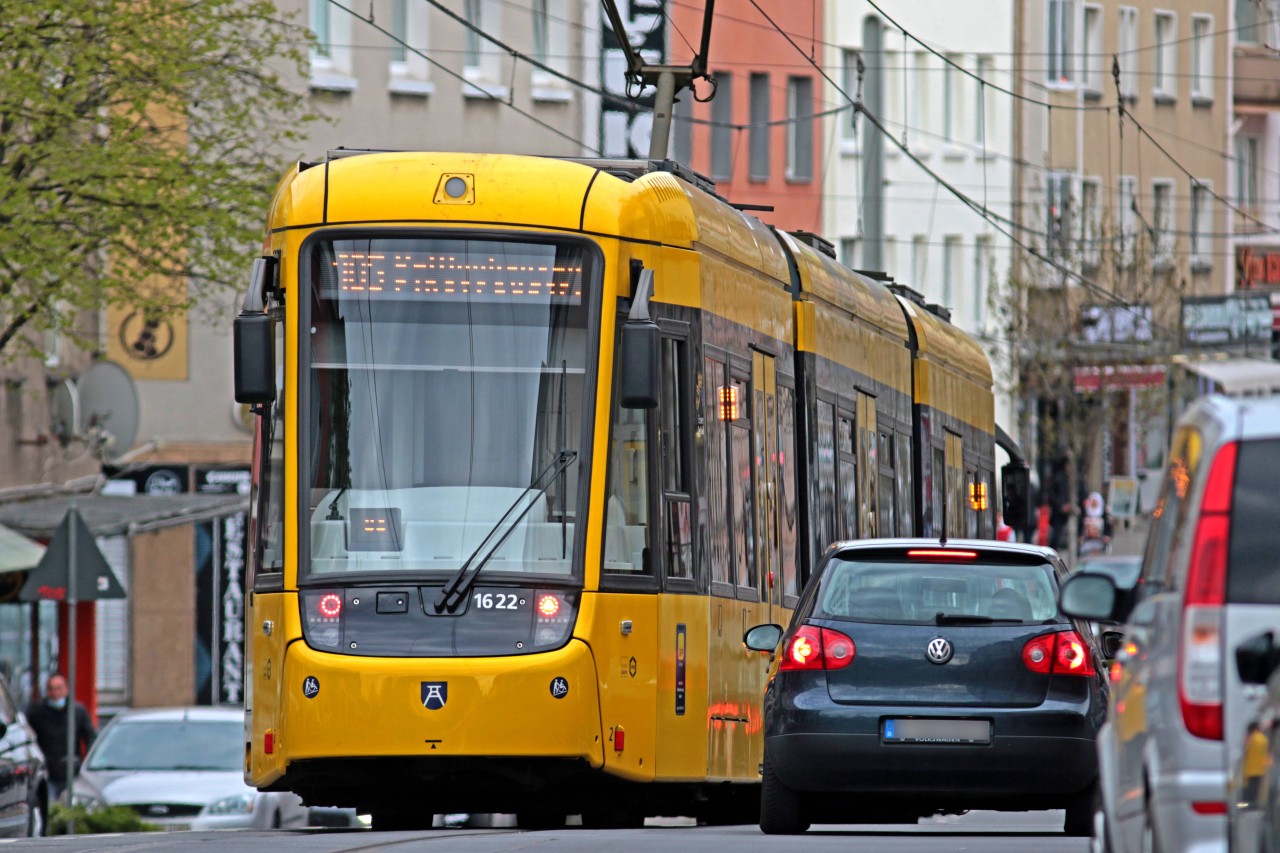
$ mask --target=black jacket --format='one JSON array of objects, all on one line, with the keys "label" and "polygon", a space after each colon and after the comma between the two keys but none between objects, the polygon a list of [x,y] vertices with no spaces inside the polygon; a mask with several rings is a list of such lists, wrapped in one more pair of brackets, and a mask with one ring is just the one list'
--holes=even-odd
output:
[{"label": "black jacket", "polygon": [[[37,742],[46,759],[48,777],[55,782],[66,782],[67,732],[67,708],[55,709],[41,700],[28,706],[26,716],[36,735]],[[95,739],[96,734],[87,709],[80,703],[75,704],[77,746],[81,757],[86,752]]]}]

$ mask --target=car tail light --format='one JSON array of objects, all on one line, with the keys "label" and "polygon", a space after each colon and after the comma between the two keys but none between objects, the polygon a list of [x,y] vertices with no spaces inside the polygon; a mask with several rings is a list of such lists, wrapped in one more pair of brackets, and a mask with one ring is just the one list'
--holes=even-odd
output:
[{"label": "car tail light", "polygon": [[912,549],[907,551],[907,556],[913,559],[948,560],[969,560],[976,559],[978,555],[976,551],[939,548],[937,549]]},{"label": "car tail light", "polygon": [[1072,630],[1041,635],[1026,642],[1022,651],[1023,664],[1033,672],[1045,674],[1062,674],[1086,676],[1097,675],[1089,648],[1080,635]]},{"label": "car tail light", "polygon": [[856,647],[852,639],[845,634],[829,629],[803,624],[784,644],[783,655],[779,665],[780,671],[821,670],[844,669],[852,663],[856,654]]},{"label": "car tail light", "polygon": [[1214,740],[1223,739],[1222,630],[1222,607],[1225,595],[1230,523],[1229,513],[1234,482],[1238,445],[1233,442],[1225,445],[1218,451],[1208,475],[1192,546],[1185,591],[1179,666],[1179,699],[1184,725],[1193,736]]},{"label": "car tail light", "polygon": [[343,616],[345,605],[343,595],[340,591],[328,590],[304,591],[301,596],[301,606],[304,635],[309,645],[321,649],[337,649],[341,645]]}]

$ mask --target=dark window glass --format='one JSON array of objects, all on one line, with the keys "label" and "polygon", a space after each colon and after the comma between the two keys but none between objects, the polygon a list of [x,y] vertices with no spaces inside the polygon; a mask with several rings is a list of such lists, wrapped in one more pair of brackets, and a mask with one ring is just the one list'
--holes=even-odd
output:
[{"label": "dark window glass", "polygon": [[[255,437],[256,451],[259,465],[254,486],[256,493],[251,500],[251,538],[254,543],[254,563],[252,570],[253,575],[283,572],[285,552],[284,543],[284,494],[285,490],[283,410],[284,406],[283,389],[278,387],[276,401],[268,406],[265,414],[259,417]],[[283,377],[285,369],[284,323],[281,315],[274,323],[277,375]]]},{"label": "dark window glass", "polygon": [[734,135],[732,102],[733,98],[732,75],[726,72],[720,72],[715,75],[716,85],[716,96],[712,101],[711,109],[713,124],[711,130],[711,177],[719,181],[731,180],[733,163],[732,151]]},{"label": "dark window glass", "polygon": [[913,498],[914,474],[912,468],[912,448],[910,440],[905,434],[899,433],[896,445],[896,456],[894,460],[898,503],[898,534],[904,536],[916,536],[914,527]]},{"label": "dark window glass", "polygon": [[723,364],[706,358],[703,409],[707,466],[707,492],[705,498],[707,503],[709,527],[707,545],[709,549],[711,580],[731,584],[730,560],[730,534],[727,498],[728,469],[726,455],[726,433],[728,426],[721,418],[720,396],[725,384],[725,370]]},{"label": "dark window glass", "polygon": [[816,406],[817,412],[817,463],[818,485],[818,515],[815,526],[818,538],[815,557],[836,540],[836,449],[834,431],[835,420],[833,406],[829,403],[819,401]]},{"label": "dark window glass", "polygon": [[750,77],[750,125],[749,131],[750,175],[752,180],[763,181],[768,179],[770,174],[770,137],[772,129],[767,123],[770,119],[770,88],[769,75],[764,73],[752,73]]},{"label": "dark window glass", "polygon": [[1170,582],[1169,571],[1169,559],[1181,524],[1187,497],[1199,463],[1201,441],[1198,433],[1189,428],[1183,428],[1176,434],[1170,452],[1170,461],[1156,506],[1152,513],[1152,528],[1148,537],[1142,572],[1142,580],[1149,590],[1155,590]]},{"label": "dark window glass", "polygon": [[[731,473],[733,541],[735,555],[735,581],[739,587],[754,589],[756,585],[755,558],[754,503],[752,499],[752,489],[750,441],[749,425],[742,420],[730,426],[731,454]],[[745,383],[741,389],[745,400]]]},{"label": "dark window glass", "polygon": [[793,596],[799,594],[799,580],[797,574],[797,533],[798,523],[796,470],[794,459],[795,448],[794,405],[795,392],[790,388],[779,385],[778,390],[779,421],[778,484],[781,493],[779,527],[784,596]]},{"label": "dark window glass", "polygon": [[1245,441],[1239,446],[1234,492],[1232,501],[1227,589],[1227,601],[1234,603],[1280,604],[1280,564],[1276,561],[1280,550],[1280,526],[1276,522],[1277,499],[1280,495],[1280,440]]},{"label": "dark window glass", "polygon": [[880,515],[879,536],[891,536],[897,533],[895,525],[895,507],[894,492],[895,484],[893,472],[893,435],[882,431],[879,435],[879,473],[880,477],[879,500],[879,511]]},{"label": "dark window glass", "polygon": [[661,405],[663,480],[665,490],[683,493],[689,493],[687,478],[688,467],[686,457],[687,447],[685,404],[688,398],[686,391],[685,341],[673,339],[662,339],[662,393]]}]

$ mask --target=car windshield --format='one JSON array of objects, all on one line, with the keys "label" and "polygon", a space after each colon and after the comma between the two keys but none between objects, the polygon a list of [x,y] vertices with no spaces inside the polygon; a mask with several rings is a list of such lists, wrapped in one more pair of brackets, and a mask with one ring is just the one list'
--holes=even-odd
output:
[{"label": "car windshield", "polygon": [[244,757],[243,725],[240,721],[208,720],[162,720],[128,721],[122,720],[107,727],[93,748],[87,764],[88,770],[134,770],[167,771],[188,770],[237,771],[242,769]]},{"label": "car windshield", "polygon": [[1058,615],[1051,569],[1047,564],[1018,565],[962,562],[927,562],[855,561],[836,558],[826,568],[813,616],[858,621],[884,622],[978,624],[990,622],[1031,623],[1055,621]]}]

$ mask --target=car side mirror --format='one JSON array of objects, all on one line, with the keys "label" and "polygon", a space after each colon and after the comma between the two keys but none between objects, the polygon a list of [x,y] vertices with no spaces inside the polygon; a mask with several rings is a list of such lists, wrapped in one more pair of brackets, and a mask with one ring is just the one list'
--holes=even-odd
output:
[{"label": "car side mirror", "polygon": [[1064,583],[1059,592],[1059,605],[1062,612],[1072,617],[1097,621],[1120,622],[1124,618],[1117,618],[1115,614],[1118,602],[1117,589],[1110,575],[1082,573],[1069,577]]},{"label": "car side mirror", "polygon": [[1112,630],[1106,630],[1102,632],[1101,641],[1101,646],[1105,658],[1109,660],[1114,659],[1118,654],[1122,646],[1124,638],[1123,632]]},{"label": "car side mirror", "polygon": [[1244,683],[1261,685],[1268,682],[1272,674],[1280,664],[1280,649],[1276,646],[1273,632],[1268,631],[1246,640],[1236,647],[1236,661],[1240,679]]},{"label": "car side mirror", "polygon": [[744,633],[743,644],[752,651],[767,652],[775,651],[783,635],[783,627],[777,624],[770,623],[755,626]]}]

